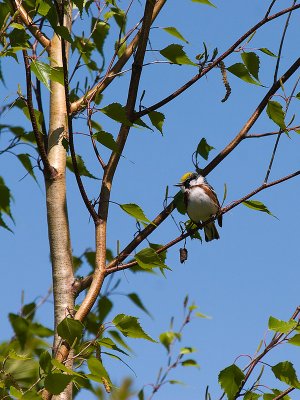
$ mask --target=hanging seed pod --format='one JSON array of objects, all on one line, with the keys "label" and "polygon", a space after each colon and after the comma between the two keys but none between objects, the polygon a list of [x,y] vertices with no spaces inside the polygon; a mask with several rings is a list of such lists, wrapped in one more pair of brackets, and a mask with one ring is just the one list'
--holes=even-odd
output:
[{"label": "hanging seed pod", "polygon": [[230,85],[228,81],[226,69],[225,65],[223,61],[220,61],[219,63],[220,71],[221,69],[222,78],[226,91],[226,93],[224,97],[221,101],[221,102],[225,102],[229,97],[231,93],[231,89]]},{"label": "hanging seed pod", "polygon": [[180,262],[183,263],[187,260],[188,256],[188,252],[186,248],[180,248],[179,252],[180,254]]}]

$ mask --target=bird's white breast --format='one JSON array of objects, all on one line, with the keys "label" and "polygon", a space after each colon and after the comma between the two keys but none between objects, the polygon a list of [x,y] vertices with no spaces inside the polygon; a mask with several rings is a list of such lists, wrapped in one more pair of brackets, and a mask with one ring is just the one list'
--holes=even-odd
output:
[{"label": "bird's white breast", "polygon": [[217,205],[210,198],[201,187],[193,187],[188,190],[188,197],[187,212],[191,220],[195,222],[204,221],[208,219],[213,215],[217,213],[218,209]]}]

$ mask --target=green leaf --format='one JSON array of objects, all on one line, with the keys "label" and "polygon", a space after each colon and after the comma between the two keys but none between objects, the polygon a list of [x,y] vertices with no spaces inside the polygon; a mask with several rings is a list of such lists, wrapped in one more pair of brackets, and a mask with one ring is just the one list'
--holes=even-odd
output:
[{"label": "green leaf", "polygon": [[17,352],[13,349],[10,349],[9,352],[8,356],[10,359],[19,360],[29,360],[33,358],[31,357],[30,357],[25,354],[21,354],[15,353]]},{"label": "green leaf", "polygon": [[[265,393],[263,396],[263,400],[273,400],[275,396],[276,397],[280,395],[283,392],[277,389],[272,389],[272,394],[268,393]],[[280,400],[291,400],[290,396],[286,395]]]},{"label": "green leaf", "polygon": [[113,137],[113,135],[107,132],[103,131],[100,131],[93,134],[93,138],[103,145],[111,150],[116,151],[117,151],[117,145]]},{"label": "green leaf", "polygon": [[[103,47],[104,43],[109,31],[110,27],[110,26],[107,22],[101,21],[96,22],[96,19],[97,18],[92,18],[92,27],[96,29],[93,30],[92,36],[91,36],[99,53],[103,56]],[[95,27],[95,23],[96,23],[96,25]]]},{"label": "green leaf", "polygon": [[206,160],[208,160],[208,158],[210,151],[214,149],[214,147],[210,146],[207,142],[205,138],[202,138],[197,147],[197,151],[196,149],[197,154],[198,154]]},{"label": "green leaf", "polygon": [[[163,246],[162,244],[150,243],[149,242],[149,247],[155,250],[156,251],[162,247]],[[167,250],[164,251],[159,253],[159,257],[162,262],[165,263],[167,255]]]},{"label": "green leaf", "polygon": [[148,315],[151,317],[151,315],[142,302],[139,296],[135,293],[131,293],[127,295],[130,300],[138,307],[142,310]]},{"label": "green leaf", "polygon": [[53,366],[62,371],[69,374],[70,375],[78,376],[81,377],[82,375],[65,366],[64,364],[55,359],[52,359],[51,362]]},{"label": "green leaf", "polygon": [[244,373],[234,364],[232,364],[232,365],[226,368],[221,371],[218,377],[219,383],[226,394],[228,398],[228,400],[233,400],[240,386],[240,385],[244,378]]},{"label": "green leaf", "polygon": [[108,297],[104,296],[99,299],[98,304],[99,322],[101,325],[111,310],[113,306],[113,304],[109,299]]},{"label": "green leaf", "polygon": [[293,345],[300,346],[300,334],[297,334],[295,335],[291,338],[288,340],[288,344],[289,343]]},{"label": "green leaf", "polygon": [[50,71],[49,72],[50,76],[50,80],[53,81],[60,83],[62,85],[64,85],[64,74],[63,67],[50,67]]},{"label": "green leaf", "polygon": [[237,63],[227,68],[228,71],[239,78],[248,83],[252,84],[259,85],[259,82],[258,82],[252,78],[248,70],[244,64],[240,63]]},{"label": "green leaf", "polygon": [[155,340],[151,338],[148,334],[146,334],[140,325],[138,321],[138,318],[131,316],[130,316],[123,314],[118,314],[113,320],[112,322],[115,326],[125,337],[138,338],[145,339],[150,341],[155,342]]},{"label": "green leaf", "polygon": [[46,390],[55,395],[57,395],[64,391],[68,384],[72,381],[73,377],[71,375],[67,375],[62,373],[51,373],[46,376],[44,384]]},{"label": "green leaf", "polygon": [[123,354],[128,355],[128,353],[127,353],[118,347],[113,341],[113,340],[107,337],[101,338],[98,342],[100,346],[108,348],[114,350]]},{"label": "green leaf", "polygon": [[288,322],[281,320],[277,319],[271,316],[269,319],[268,326],[268,328],[274,331],[282,333],[288,333],[295,328],[296,328],[297,324],[297,322],[293,320],[287,321]]},{"label": "green leaf", "polygon": [[53,336],[54,333],[53,330],[50,329],[46,327],[41,324],[37,323],[33,323],[31,326],[31,331],[36,335],[40,337],[49,337]]},{"label": "green leaf", "polygon": [[31,70],[36,76],[46,87],[50,92],[50,87],[49,83],[50,77],[50,66],[47,64],[43,63],[39,61],[33,60],[30,66]]},{"label": "green leaf", "polygon": [[[21,30],[17,28],[14,28],[9,34],[10,44],[12,48],[17,48],[23,49],[30,48],[29,40],[31,39],[30,35],[27,34],[25,30]],[[1,7],[2,5],[4,3],[1,3]]]},{"label": "green leaf", "polygon": [[188,347],[183,347],[185,348],[181,348],[180,353],[181,354],[189,354],[197,351],[197,349],[196,348]]},{"label": "green leaf", "polygon": [[155,251],[155,250],[149,247],[144,249],[143,249],[137,253],[134,257],[140,267],[144,269],[149,269],[157,267],[162,268],[168,268],[163,262]]},{"label": "green leaf", "polygon": [[300,383],[298,380],[295,369],[294,368],[292,363],[288,361],[284,361],[279,363],[272,367],[272,370],[276,378],[286,383],[291,386],[293,386],[299,389],[300,389]]},{"label": "green leaf", "polygon": [[197,64],[196,64],[190,60],[184,51],[182,45],[175,44],[171,44],[165,48],[160,51],[160,54],[169,60],[173,63],[181,65],[188,65],[197,66]]},{"label": "green leaf", "polygon": [[161,343],[166,349],[169,354],[170,348],[170,347],[176,337],[175,333],[172,331],[168,331],[160,334],[159,339]]},{"label": "green leaf", "polygon": [[13,329],[23,349],[24,346],[27,338],[29,323],[27,320],[18,315],[10,313],[9,315],[9,319]]},{"label": "green leaf", "polygon": [[5,184],[5,183],[4,179],[0,176],[0,212],[2,211],[12,219],[11,211],[10,209],[10,205],[12,198],[12,196],[9,189]]},{"label": "green leaf", "polygon": [[29,174],[29,175],[33,177],[33,178],[37,183],[37,180],[33,171],[33,167],[30,159],[30,155],[26,153],[22,154],[18,154],[17,157],[19,159],[23,166]]},{"label": "green leaf", "polygon": [[285,113],[280,103],[277,103],[279,102],[269,100],[268,103],[267,108],[266,110],[269,117],[276,124],[283,130],[286,130],[286,127],[284,119],[285,119]]},{"label": "green leaf", "polygon": [[262,202],[255,200],[246,200],[242,202],[242,204],[254,210],[264,212],[270,215],[274,216]]},{"label": "green leaf", "polygon": [[99,110],[103,113],[108,117],[120,123],[122,123],[126,125],[127,126],[132,126],[132,123],[128,120],[125,109],[120,103],[112,103]]},{"label": "green leaf", "polygon": [[[88,367],[93,377],[104,378],[111,384],[111,381],[109,376],[106,370],[101,362],[97,359],[93,357],[87,360]],[[87,376],[91,378],[88,374]]]},{"label": "green leaf", "polygon": [[186,213],[186,207],[184,201],[184,196],[182,191],[180,190],[174,197],[174,202],[177,210],[180,214],[185,215]]},{"label": "green leaf", "polygon": [[41,369],[47,374],[48,374],[51,372],[52,368],[52,358],[49,352],[45,351],[41,353],[39,360],[39,364]]},{"label": "green leaf", "polygon": [[23,393],[19,390],[12,386],[10,386],[10,395],[18,399],[21,399],[23,395]]},{"label": "green leaf", "polygon": [[181,34],[175,27],[167,27],[162,29],[171,35],[179,39],[180,40],[184,41],[185,43],[189,43]]},{"label": "green leaf", "polygon": [[123,339],[119,333],[120,332],[118,332],[114,330],[110,330],[109,333],[117,343],[118,343],[126,349],[131,352],[132,352],[132,350]]},{"label": "green leaf", "polygon": [[73,41],[69,31],[67,27],[63,26],[56,26],[54,29],[56,34],[60,36],[61,36],[61,38],[69,42],[70,43],[74,42]]},{"label": "green leaf", "polygon": [[243,400],[258,400],[261,396],[261,394],[259,394],[252,392],[248,391],[243,398]]},{"label": "green leaf", "polygon": [[211,6],[216,8],[216,6],[208,0],[192,0],[192,2],[203,4]]},{"label": "green leaf", "polygon": [[57,328],[57,331],[58,335],[68,342],[71,347],[74,343],[78,344],[82,338],[84,325],[81,322],[72,318],[66,317],[59,324]]},{"label": "green leaf", "polygon": [[184,367],[188,366],[199,367],[199,365],[196,361],[192,359],[187,359],[189,360],[185,360],[181,362],[181,365]]},{"label": "green leaf", "polygon": [[[84,176],[88,177],[92,179],[98,179],[98,178],[91,174],[86,167],[83,160],[81,156],[77,154],[76,156],[77,164],[78,171],[80,176]],[[74,173],[74,170],[71,156],[68,156],[66,161],[66,165],[68,169]]]},{"label": "green leaf", "polygon": [[83,9],[83,8],[85,1],[83,0],[73,0],[73,2],[76,6],[78,9],[80,13],[80,15],[82,15]]},{"label": "green leaf", "polygon": [[121,209],[131,216],[135,218],[137,220],[142,222],[151,223],[151,222],[145,215],[142,209],[136,204],[132,203],[127,203],[129,204],[120,204]]},{"label": "green leaf", "polygon": [[268,49],[266,48],[259,48],[258,50],[272,57],[276,57],[277,58],[276,54],[275,54]]},{"label": "green leaf", "polygon": [[251,75],[258,81],[259,81],[259,77],[258,77],[260,62],[259,57],[253,52],[243,52],[241,55],[241,57],[246,67]]},{"label": "green leaf", "polygon": [[160,131],[163,136],[163,132],[162,129],[165,118],[164,114],[156,111],[153,111],[148,114],[148,115],[153,126]]}]

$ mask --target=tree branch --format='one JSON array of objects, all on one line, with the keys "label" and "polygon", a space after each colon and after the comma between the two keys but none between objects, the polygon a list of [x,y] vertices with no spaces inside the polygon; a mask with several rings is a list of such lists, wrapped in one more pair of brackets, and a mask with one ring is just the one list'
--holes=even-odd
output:
[{"label": "tree branch", "polygon": [[[88,105],[88,101],[92,101],[97,94],[102,92],[113,80],[122,69],[132,55],[136,48],[139,42],[141,34],[141,29],[139,31],[131,42],[126,48],[122,55],[109,72],[105,77],[105,79],[101,81],[90,90],[83,96],[79,99],[75,101],[71,104],[71,113],[76,114]],[[151,24],[153,23],[167,0],[157,0],[155,4],[151,22]]]},{"label": "tree branch", "polygon": [[201,78],[214,68],[230,54],[248,37],[258,29],[265,24],[283,15],[299,8],[300,8],[300,4],[290,7],[270,16],[271,17],[265,17],[255,25],[242,36],[227,50],[219,57],[213,62],[190,80],[174,92],[162,100],[147,108],[139,112],[135,113],[135,119],[141,118],[143,116],[149,114],[149,112],[153,111],[159,108],[168,103],[177,97],[185,91],[195,83]]},{"label": "tree branch", "polygon": [[18,0],[14,0],[13,2],[15,7],[18,11],[21,19],[31,33],[36,39],[46,50],[48,53],[48,48],[51,44],[51,42],[41,31],[38,26],[34,24],[31,18],[27,12],[22,5],[22,1]]}]

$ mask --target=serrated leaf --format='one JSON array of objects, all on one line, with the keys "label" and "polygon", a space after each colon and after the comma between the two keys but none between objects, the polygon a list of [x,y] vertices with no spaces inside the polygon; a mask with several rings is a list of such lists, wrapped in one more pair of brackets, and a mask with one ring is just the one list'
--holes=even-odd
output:
[{"label": "serrated leaf", "polygon": [[33,171],[33,167],[31,162],[30,155],[26,153],[22,154],[18,154],[17,157],[19,159],[23,166],[29,174],[29,175],[33,177],[33,178],[37,183],[37,180]]},{"label": "serrated leaf", "polygon": [[46,351],[45,351],[41,353],[39,360],[39,364],[41,369],[47,374],[48,374],[51,372],[52,368],[52,358],[50,354]]},{"label": "serrated leaf", "polygon": [[256,394],[258,393],[248,391],[247,393],[246,391],[244,398],[243,396],[243,400],[258,400],[261,396],[261,394]]},{"label": "serrated leaf", "polygon": [[241,55],[241,57],[246,67],[251,75],[258,81],[259,81],[259,77],[258,77],[260,62],[259,57],[253,52],[243,52]]},{"label": "serrated leaf", "polygon": [[[88,177],[92,179],[97,179],[98,181],[98,178],[91,174],[86,167],[84,162],[81,156],[77,154],[76,156],[77,164],[78,171],[80,176],[84,176]],[[74,170],[71,156],[68,156],[66,161],[66,165],[68,169],[74,173]]]},{"label": "serrated leaf", "polygon": [[274,216],[262,202],[255,200],[246,200],[242,202],[242,204],[254,210],[264,212],[272,216]]},{"label": "serrated leaf", "polygon": [[284,361],[277,364],[271,368],[276,378],[286,383],[291,386],[293,386],[297,388],[300,388],[300,384],[297,377],[296,372],[294,368],[292,363],[288,361]]},{"label": "serrated leaf", "polygon": [[222,370],[219,375],[218,378],[219,383],[226,394],[227,394],[228,400],[233,400],[240,386],[240,385],[244,378],[244,373],[234,364],[232,364],[232,365]]},{"label": "serrated leaf", "polygon": [[120,103],[112,103],[99,110],[103,113],[108,117],[120,123],[122,123],[128,126],[132,126],[132,123],[128,120],[125,109]]},{"label": "serrated leaf", "polygon": [[293,345],[300,346],[300,334],[297,334],[295,335],[288,340],[288,344],[289,343]]},{"label": "serrated leaf", "polygon": [[62,37],[62,38],[70,43],[74,42],[67,27],[65,26],[56,26],[54,29],[56,34]]},{"label": "serrated leaf", "polygon": [[117,149],[117,145],[113,137],[113,135],[107,132],[103,131],[100,131],[93,134],[93,138],[103,145],[111,150],[116,151]]},{"label": "serrated leaf", "polygon": [[[269,393],[265,393],[263,396],[263,400],[273,400],[275,396],[276,397],[280,395],[283,392],[277,389],[272,389],[272,394]],[[282,400],[291,400],[290,396],[286,395],[283,398],[282,396]]]},{"label": "serrated leaf", "polygon": [[277,319],[271,316],[269,319],[268,324],[268,328],[274,331],[282,333],[287,333],[296,328],[297,324],[297,322],[293,320],[287,321],[288,322],[281,320]]},{"label": "serrated leaf", "polygon": [[260,85],[260,83],[253,79],[250,74],[248,70],[244,64],[240,63],[237,63],[227,68],[228,71],[239,78],[246,82],[251,84]]},{"label": "serrated leaf", "polygon": [[205,138],[202,138],[197,147],[197,151],[196,149],[197,154],[198,154],[206,160],[208,160],[208,158],[210,151],[214,149],[214,147],[210,146],[207,142]]},{"label": "serrated leaf", "polygon": [[153,126],[160,131],[163,136],[163,132],[162,129],[165,118],[165,116],[163,113],[155,111],[153,111],[148,114],[148,115]]},{"label": "serrated leaf", "polygon": [[114,330],[110,330],[109,333],[117,343],[118,343],[130,352],[132,352],[132,349],[128,345],[123,339],[119,333],[120,332],[118,332]]},{"label": "serrated leaf", "polygon": [[171,351],[170,350],[170,347],[174,340],[176,336],[174,332],[172,331],[168,331],[160,334],[159,339],[162,345],[166,348],[167,352]]},{"label": "serrated leaf", "polygon": [[115,326],[125,337],[138,338],[145,339],[150,341],[155,342],[155,340],[151,338],[148,334],[146,334],[140,325],[138,321],[138,318],[131,316],[123,314],[118,314],[113,320],[112,322]]},{"label": "serrated leaf", "polygon": [[215,8],[216,8],[216,6],[208,0],[192,0],[192,2],[198,3],[211,6]]},{"label": "serrated leaf", "polygon": [[149,247],[144,249],[143,249],[137,253],[134,257],[140,267],[144,269],[149,269],[157,267],[162,268],[168,268],[163,262],[155,251],[155,250]]},{"label": "serrated leaf", "polygon": [[191,366],[195,367],[199,367],[199,365],[196,361],[192,359],[187,359],[189,360],[185,360],[181,362],[181,365],[184,367]]},{"label": "serrated leaf", "polygon": [[107,337],[101,338],[103,339],[98,340],[99,345],[116,351],[128,356],[128,353],[127,353],[118,347],[113,341],[113,340]]},{"label": "serrated leaf", "polygon": [[[101,379],[101,378],[105,378],[111,385],[111,381],[109,376],[106,370],[101,362],[97,359],[93,357],[87,360],[88,367],[92,375]],[[88,377],[90,376],[88,375],[87,375]]]},{"label": "serrated leaf", "polygon": [[135,293],[130,293],[127,295],[130,300],[138,307],[142,310],[148,315],[151,317],[151,315],[142,302],[139,296]]},{"label": "serrated leaf", "polygon": [[60,373],[51,373],[46,376],[44,384],[46,390],[55,395],[57,395],[64,391],[68,384],[72,381],[73,377],[70,375],[68,375]]},{"label": "serrated leaf", "polygon": [[160,54],[169,60],[173,63],[181,65],[188,65],[197,66],[197,64],[196,64],[190,60],[184,51],[182,45],[175,44],[171,44],[165,48],[160,51]]},{"label": "serrated leaf", "polygon": [[58,335],[68,342],[71,347],[76,341],[76,344],[78,344],[82,338],[84,325],[81,322],[72,318],[66,317],[58,324],[57,331]]},{"label": "serrated leaf", "polygon": [[285,113],[280,103],[277,103],[279,102],[269,100],[268,103],[266,111],[270,119],[278,125],[282,130],[286,130],[286,127],[284,119],[285,119]]},{"label": "serrated leaf", "polygon": [[266,54],[272,57],[277,57],[275,58],[279,57],[268,49],[266,48],[259,48],[258,50],[264,53],[265,54]]},{"label": "serrated leaf", "polygon": [[99,53],[103,56],[103,47],[104,43],[109,31],[110,27],[110,25],[106,22],[102,21],[98,21],[97,24],[95,18],[93,18],[92,21],[92,27],[94,27],[95,26],[95,28],[91,36]]},{"label": "serrated leaf", "polygon": [[185,43],[189,43],[175,27],[167,27],[162,29],[171,35],[179,39],[180,40],[184,41]]},{"label": "serrated leaf", "polygon": [[119,204],[120,208],[128,214],[133,217],[137,220],[142,222],[151,223],[151,222],[145,215],[142,209],[136,204],[132,203],[127,203],[129,204]]},{"label": "serrated leaf", "polygon": [[36,76],[46,87],[50,92],[50,87],[49,83],[50,77],[50,67],[49,65],[36,60],[33,60],[30,66],[31,70]]}]

